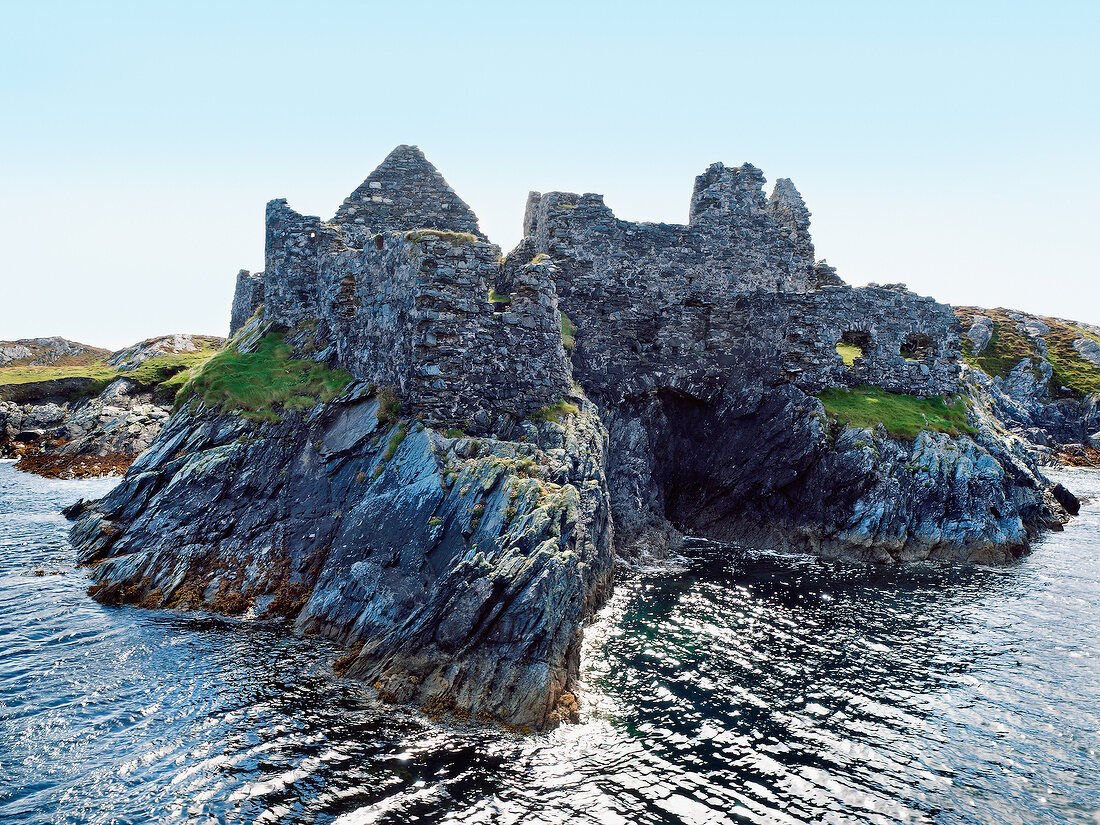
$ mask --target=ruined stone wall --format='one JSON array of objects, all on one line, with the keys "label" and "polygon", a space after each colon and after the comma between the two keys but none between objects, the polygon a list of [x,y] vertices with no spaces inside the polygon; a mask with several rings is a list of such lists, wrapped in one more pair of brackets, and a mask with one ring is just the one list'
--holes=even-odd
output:
[{"label": "ruined stone wall", "polygon": [[728,294],[761,291],[804,291],[814,286],[814,253],[808,230],[809,213],[790,180],[780,180],[769,201],[763,194],[764,177],[750,164],[731,169],[716,163],[697,179],[691,202],[689,225],[637,223],[617,219],[598,194],[531,193],[526,211],[523,255],[549,254],[559,267],[558,291],[564,296],[577,281],[584,290],[596,281],[613,280],[622,284],[641,284],[657,279],[672,289]]},{"label": "ruined stone wall", "polygon": [[341,363],[358,378],[380,386],[391,385],[418,410],[440,420],[458,420],[501,411],[522,415],[561,399],[571,388],[572,380],[562,347],[559,318],[549,266],[526,266],[520,273],[510,307],[497,312],[487,298],[499,268],[499,248],[491,244],[423,230],[387,233],[360,249],[343,249],[320,260],[320,318],[326,321],[336,341]]},{"label": "ruined stone wall", "polygon": [[[501,266],[498,248],[483,239],[474,215],[415,147],[398,147],[342,205],[332,222],[298,214],[281,199],[269,203],[263,295],[266,317],[289,328],[316,319],[334,342],[339,363],[364,382],[394,386],[410,405],[442,421],[506,411],[520,416],[558,400],[571,389],[571,365],[587,390],[609,401],[666,387],[706,400],[736,380],[763,387],[791,383],[812,394],[829,385],[870,383],[895,391],[929,395],[957,390],[958,325],[948,308],[894,287],[850,288],[823,262],[815,262],[807,208],[791,181],[781,178],[766,199],[762,174],[752,165],[731,168],[715,163],[696,179],[687,225],[634,223],[617,219],[598,194],[531,193],[524,218],[525,239]],[[557,302],[579,329],[571,364],[563,356]],[[863,355],[846,367],[835,346],[845,335],[859,339]],[[487,293],[492,288],[512,294],[510,305],[490,304]]]},{"label": "ruined stone wall", "polygon": [[479,227],[476,215],[446,182],[442,176],[416,146],[401,145],[397,147],[341,205],[333,220],[356,245],[362,246],[362,237],[382,232],[424,228],[472,234],[482,240],[486,240]]},{"label": "ruined stone wall", "polygon": [[[958,326],[949,308],[900,288],[878,287],[855,289],[843,284],[826,262],[815,262],[807,208],[790,180],[779,179],[769,199],[764,199],[762,174],[749,164],[732,170],[716,163],[696,179],[688,225],[634,223],[618,220],[597,194],[531,193],[524,218],[525,237],[504,266],[504,281],[522,262],[546,260],[555,264],[559,305],[578,328],[573,363],[582,385],[611,401],[657,388],[673,388],[706,399],[733,379],[767,384],[792,383],[812,394],[829,385],[873,384],[893,391],[927,395],[958,391]],[[863,355],[847,367],[835,347],[845,335],[863,342]]]},{"label": "ruined stone wall", "polygon": [[[580,289],[575,281],[569,294],[560,297],[560,306],[577,328],[572,367],[583,387],[610,403],[659,388],[675,389],[700,399],[709,399],[731,382],[750,382],[764,387],[790,383],[813,395],[828,386],[872,384],[891,391],[926,396],[959,391],[958,341],[961,331],[950,307],[898,288],[830,286],[803,293],[752,293],[719,297],[708,291],[673,290],[661,283],[623,285],[604,280],[598,288]],[[862,355],[848,367],[835,347],[846,337],[864,343]]]},{"label": "ruined stone wall", "polygon": [[246,270],[240,270],[237,277],[231,313],[229,337],[232,337],[247,321],[264,302],[264,292],[263,273],[251,273]]},{"label": "ruined stone wall", "polygon": [[[915,294],[900,285],[853,288],[845,285],[825,287],[810,293],[783,296],[785,314],[784,333],[784,377],[813,394],[826,386],[870,384],[895,392],[926,396],[959,392],[960,371],[958,361],[961,327],[952,307]],[[835,346],[844,338],[862,345],[862,355],[846,367]]]},{"label": "ruined stone wall", "polygon": [[289,327],[318,316],[318,263],[321,249],[332,243],[333,239],[329,232],[322,233],[320,218],[302,215],[289,207],[285,199],[276,199],[267,203],[266,216],[264,288],[265,304],[265,316],[269,321]]},{"label": "ruined stone wall", "polygon": [[282,201],[273,201],[268,208],[268,257],[264,277],[265,317],[287,327],[317,320],[335,344],[339,363],[358,379],[380,386],[393,386],[411,408],[439,421],[460,421],[505,412],[521,416],[560,400],[572,387],[572,378],[562,347],[560,324],[550,266],[530,265],[517,272],[513,301],[506,311],[496,311],[487,298],[500,270],[500,248],[469,235],[421,229],[347,236],[339,225],[296,214]]}]

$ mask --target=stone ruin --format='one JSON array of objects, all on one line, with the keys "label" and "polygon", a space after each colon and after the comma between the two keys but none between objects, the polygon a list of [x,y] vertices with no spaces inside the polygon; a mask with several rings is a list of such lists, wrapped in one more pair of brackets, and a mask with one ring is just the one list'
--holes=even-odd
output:
[{"label": "stone ruin", "polygon": [[357,379],[378,386],[393,386],[404,401],[433,421],[457,421],[502,412],[520,417],[561,399],[573,387],[562,344],[559,313],[549,264],[531,264],[520,269],[515,276],[515,292],[508,307],[490,302],[489,295],[501,268],[501,249],[485,239],[472,212],[415,146],[398,146],[344,203],[331,221],[300,215],[280,199],[268,203],[266,217],[265,271],[259,275],[239,274],[233,314],[234,332],[262,302],[266,319],[287,328],[315,322],[323,325],[322,337],[335,343],[337,361]]},{"label": "stone ruin", "polygon": [[[950,308],[896,286],[855,288],[845,285],[826,262],[816,262],[809,232],[810,213],[790,179],[780,179],[766,199],[761,172],[749,164],[733,169],[715,163],[696,179],[687,225],[626,222],[615,217],[598,194],[530,193],[524,220],[524,239],[509,258],[506,269],[530,260],[549,259],[555,263],[555,285],[561,307],[578,329],[573,365],[586,389],[602,389],[611,399],[667,387],[709,398],[736,371],[746,371],[767,381],[792,383],[814,395],[826,386],[872,384],[894,391],[928,396],[958,391],[958,325]],[[844,339],[863,351],[851,366],[846,366],[836,347]]]},{"label": "stone ruin", "polygon": [[[598,194],[530,193],[524,219],[524,239],[505,259],[481,232],[475,215],[415,146],[399,146],[344,202],[330,222],[299,214],[280,199],[267,204],[265,272],[239,274],[233,308],[232,333],[262,304],[267,319],[288,328],[317,322],[335,345],[337,361],[357,379],[380,386],[391,385],[413,409],[436,421],[459,421],[505,413],[521,417],[570,393],[574,374],[588,392],[607,402],[661,388],[708,399],[731,381],[751,379],[766,385],[792,384],[812,395],[829,386],[869,384],[923,396],[958,392],[960,326],[951,308],[893,285],[851,288],[823,261],[817,262],[809,232],[810,213],[792,182],[781,178],[766,198],[762,173],[749,163],[733,169],[716,162],[695,180],[687,224],[634,223],[617,219]],[[568,358],[562,346],[559,307],[577,327],[575,351]],[[847,366],[836,348],[843,341],[860,354]],[[509,296],[510,304],[489,302],[493,288]]]}]

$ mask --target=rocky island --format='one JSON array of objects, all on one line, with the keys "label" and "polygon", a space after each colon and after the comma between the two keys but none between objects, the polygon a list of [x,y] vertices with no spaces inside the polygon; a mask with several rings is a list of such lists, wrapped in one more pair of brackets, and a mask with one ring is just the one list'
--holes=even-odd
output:
[{"label": "rocky island", "polygon": [[[576,687],[583,625],[609,596],[617,565],[669,558],[685,534],[882,563],[924,559],[1005,564],[1025,553],[1038,530],[1059,528],[1078,508],[1072,493],[1047,481],[1039,469],[1068,443],[1087,460],[1099,427],[1090,329],[947,306],[894,285],[852,288],[814,254],[807,209],[793,183],[781,178],[767,196],[759,169],[714,164],[696,179],[685,225],[634,223],[617,218],[598,195],[555,192],[529,195],[522,242],[506,256],[482,234],[475,215],[416,147],[400,146],[344,201],[330,221],[298,214],[281,199],[267,204],[264,272],[238,274],[229,344],[185,376],[165,426],[109,496],[73,510],[72,540],[95,580],[90,592],[100,602],[290,620],[300,632],[321,634],[348,646],[335,669],[371,684],[384,701],[416,704],[432,714],[539,730],[577,716]],[[1046,372],[1038,364],[1065,357],[1072,336],[1073,368]]]}]

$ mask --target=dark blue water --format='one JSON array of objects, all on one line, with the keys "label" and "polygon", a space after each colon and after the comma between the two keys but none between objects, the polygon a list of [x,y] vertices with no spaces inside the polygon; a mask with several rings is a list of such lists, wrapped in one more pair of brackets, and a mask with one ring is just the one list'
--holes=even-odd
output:
[{"label": "dark blue water", "polygon": [[[256,822],[349,823],[469,822],[488,823],[1100,823],[1100,506],[1089,504],[1066,532],[1050,536],[1014,569],[908,567],[891,570],[698,545],[688,572],[638,574],[619,584],[614,599],[587,635],[584,669],[585,722],[530,738],[433,726],[410,712],[376,705],[360,686],[331,675],[332,647],[281,630],[166,612],[103,608],[88,599],[57,507],[107,490],[112,481],[53,481],[22,475],[3,461],[0,471],[0,823]],[[1059,476],[1078,491],[1100,493],[1100,476],[1082,471]]]}]

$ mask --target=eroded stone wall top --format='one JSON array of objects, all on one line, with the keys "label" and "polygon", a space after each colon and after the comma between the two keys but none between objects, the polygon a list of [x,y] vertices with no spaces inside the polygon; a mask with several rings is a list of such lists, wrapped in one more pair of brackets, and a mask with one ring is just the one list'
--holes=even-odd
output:
[{"label": "eroded stone wall top", "polygon": [[395,148],[358,188],[353,191],[338,209],[333,221],[348,232],[359,235],[424,228],[472,234],[484,240],[476,215],[454,191],[439,172],[416,146],[402,145]]}]

